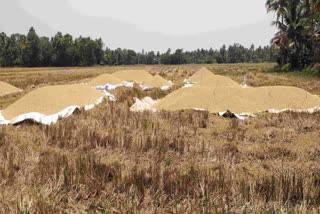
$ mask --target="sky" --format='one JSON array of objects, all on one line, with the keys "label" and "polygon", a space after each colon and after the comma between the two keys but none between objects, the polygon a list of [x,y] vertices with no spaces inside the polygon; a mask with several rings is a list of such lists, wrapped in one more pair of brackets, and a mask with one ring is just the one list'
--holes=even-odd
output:
[{"label": "sky", "polygon": [[199,48],[220,48],[223,44],[230,45],[234,43],[239,43],[247,47],[251,45],[260,46],[268,45],[276,30],[271,24],[274,18],[272,14],[266,14],[265,0],[160,0],[42,0],[0,0],[0,30],[8,34],[15,33],[26,33],[31,26],[35,27],[38,34],[42,36],[54,36],[57,31],[75,36],[89,36],[93,38],[102,38],[106,46],[113,48],[129,48],[138,51],[144,49],[164,52],[169,48],[173,49],[182,48],[186,50],[193,50]]},{"label": "sky", "polygon": [[86,15],[113,18],[134,24],[142,30],[147,31],[159,32],[167,34],[181,35],[192,34],[224,29],[259,22],[267,19],[265,6],[264,5],[264,0],[189,0],[98,0],[71,0],[72,7],[77,10]]}]

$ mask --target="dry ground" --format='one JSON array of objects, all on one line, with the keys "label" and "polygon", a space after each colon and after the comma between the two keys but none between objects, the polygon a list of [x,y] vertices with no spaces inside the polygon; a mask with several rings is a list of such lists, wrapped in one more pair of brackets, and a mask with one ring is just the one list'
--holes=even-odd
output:
[{"label": "dry ground", "polygon": [[[312,114],[285,113],[277,114],[261,114],[246,121],[224,118],[205,112],[188,111],[151,113],[131,113],[128,108],[133,104],[133,97],[151,96],[158,99],[169,93],[154,89],[148,92],[142,92],[139,88],[127,89],[123,88],[115,91],[118,102],[105,102],[89,112],[80,111],[50,127],[26,122],[15,126],[0,126],[0,213],[174,213],[320,213],[320,113]],[[8,82],[27,91],[23,93],[0,98],[0,110],[35,87],[50,84],[63,84],[71,82],[83,82],[87,79],[107,72],[111,73],[125,67],[95,67],[93,68],[36,68],[0,69],[0,80]],[[273,85],[289,85],[298,86],[314,94],[320,94],[320,79],[316,77],[307,77],[295,74],[279,74],[262,72],[273,67],[273,64],[236,64],[234,65],[212,65],[206,66],[215,73],[228,76],[241,84],[244,74],[248,74],[248,84],[252,86]],[[196,71],[202,65],[168,66],[133,66],[134,69],[145,69],[152,73],[157,73],[177,83],[175,89],[182,85],[182,80]]]}]

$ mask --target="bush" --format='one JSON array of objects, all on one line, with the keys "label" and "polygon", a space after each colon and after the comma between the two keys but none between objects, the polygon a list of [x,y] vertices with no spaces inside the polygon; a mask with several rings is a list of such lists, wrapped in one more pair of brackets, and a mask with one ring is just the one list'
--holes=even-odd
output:
[{"label": "bush", "polygon": [[319,64],[314,64],[316,65],[306,67],[306,68],[301,71],[304,73],[315,75],[320,75],[320,68]]},{"label": "bush", "polygon": [[286,64],[281,67],[281,71],[284,72],[290,72],[292,68],[291,65],[292,64],[287,63],[289,64]]}]

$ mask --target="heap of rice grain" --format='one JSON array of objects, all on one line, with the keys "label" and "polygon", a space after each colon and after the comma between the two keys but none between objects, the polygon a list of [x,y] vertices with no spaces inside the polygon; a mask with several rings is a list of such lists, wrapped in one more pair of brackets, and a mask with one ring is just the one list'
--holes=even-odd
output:
[{"label": "heap of rice grain", "polygon": [[10,120],[14,118],[23,114],[30,113],[40,113],[46,115],[50,115],[55,114],[71,106],[77,106],[82,107],[93,104],[104,95],[103,94],[87,85],[75,84],[73,85],[66,85],[48,86],[34,90],[29,93],[9,106],[1,112],[2,116],[7,120]]},{"label": "heap of rice grain", "polygon": [[212,72],[205,68],[201,68],[200,70],[193,75],[188,79],[187,78],[187,82],[192,83],[203,86],[220,87],[240,87],[240,85],[236,82],[226,77],[218,75],[214,75]]},{"label": "heap of rice grain", "polygon": [[121,70],[123,71],[119,71],[112,74],[115,77],[121,80],[121,81],[134,82],[139,83],[143,83],[148,81],[152,81],[153,77],[153,76],[146,71],[144,70]]},{"label": "heap of rice grain", "polygon": [[114,76],[110,74],[104,74],[102,75],[101,75],[91,80],[88,84],[88,85],[93,86],[102,86],[107,84],[114,85],[120,85],[124,83],[121,80]]},{"label": "heap of rice grain", "polygon": [[155,75],[153,78],[144,82],[143,81],[143,86],[148,87],[155,87],[157,88],[165,86],[171,86],[171,84],[169,82],[159,75]]},{"label": "heap of rice grain", "polygon": [[4,96],[9,94],[21,92],[22,90],[11,85],[7,83],[0,81],[0,96]]},{"label": "heap of rice grain", "polygon": [[160,100],[154,105],[151,107],[157,110],[167,110],[172,111],[186,109],[203,109],[214,113],[228,110],[234,113],[256,113],[266,111],[272,109],[280,111],[285,109],[296,110],[306,110],[320,106],[320,99],[301,89],[294,87],[288,87],[284,86],[272,87],[247,88],[235,87],[207,87],[194,85],[194,87],[186,88],[182,88],[168,95],[164,98]]},{"label": "heap of rice grain", "polygon": [[190,83],[195,83],[200,82],[208,78],[214,78],[215,75],[212,72],[205,68],[202,68],[194,74],[189,78],[186,80]]}]

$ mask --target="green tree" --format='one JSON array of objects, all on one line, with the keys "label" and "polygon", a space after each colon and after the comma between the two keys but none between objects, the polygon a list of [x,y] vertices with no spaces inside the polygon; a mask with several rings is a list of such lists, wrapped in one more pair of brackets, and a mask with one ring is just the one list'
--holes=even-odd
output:
[{"label": "green tree", "polygon": [[155,58],[156,57],[153,51],[149,52],[148,52],[146,60],[146,64],[151,65],[156,63]]},{"label": "green tree", "polygon": [[95,41],[97,45],[96,49],[95,50],[95,56],[97,61],[96,64],[102,64],[103,62],[104,55],[104,51],[103,50],[104,46],[103,42],[101,38],[100,38],[96,40]]},{"label": "green tree", "polygon": [[267,0],[266,5],[268,12],[274,11],[278,18],[272,23],[280,29],[271,41],[273,46],[280,48],[280,53],[277,60],[279,64],[290,63],[292,67],[298,68],[302,68],[318,61],[320,47],[319,46],[319,32],[320,34],[319,26],[320,0]]},{"label": "green tree", "polygon": [[119,56],[117,52],[116,51],[112,51],[111,54],[111,65],[119,65],[119,61],[118,56]]},{"label": "green tree", "polygon": [[160,58],[161,63],[164,64],[170,64],[171,63],[170,60],[171,49],[169,48],[166,53],[162,54]]},{"label": "green tree", "polygon": [[41,66],[50,66],[51,64],[51,58],[53,50],[52,49],[52,45],[49,39],[50,38],[45,37],[41,37],[39,42],[40,52],[40,56]]},{"label": "green tree", "polygon": [[226,47],[224,44],[220,49],[220,54],[221,58],[220,63],[226,63],[227,61],[227,54]]},{"label": "green tree", "polygon": [[110,50],[107,46],[105,51],[103,60],[104,64],[108,65],[112,65],[111,56],[111,52],[112,54],[111,48]]},{"label": "green tree", "polygon": [[5,61],[4,56],[5,52],[5,48],[7,44],[8,39],[5,33],[0,33],[0,67],[5,66]]},{"label": "green tree", "polygon": [[92,40],[88,37],[89,38],[79,38],[78,45],[79,43],[79,51],[78,49],[79,57],[79,62],[80,66],[91,66],[96,64],[97,60],[95,53],[98,47],[98,43]]},{"label": "green tree", "polygon": [[40,56],[40,40],[33,27],[31,27],[28,33],[27,37],[26,46],[23,51],[23,55],[22,58],[24,66],[33,67],[39,66],[40,64],[41,59]]},{"label": "green tree", "polygon": [[127,53],[127,60],[126,64],[131,65],[133,65],[137,63],[136,60],[137,60],[137,56],[136,52],[132,50],[128,50]]},{"label": "green tree", "polygon": [[73,39],[71,35],[68,34],[63,36],[61,32],[58,32],[53,39],[52,45],[53,51],[52,60],[54,65],[57,66],[70,66],[74,65],[73,60],[74,62],[74,56],[75,52]]}]

